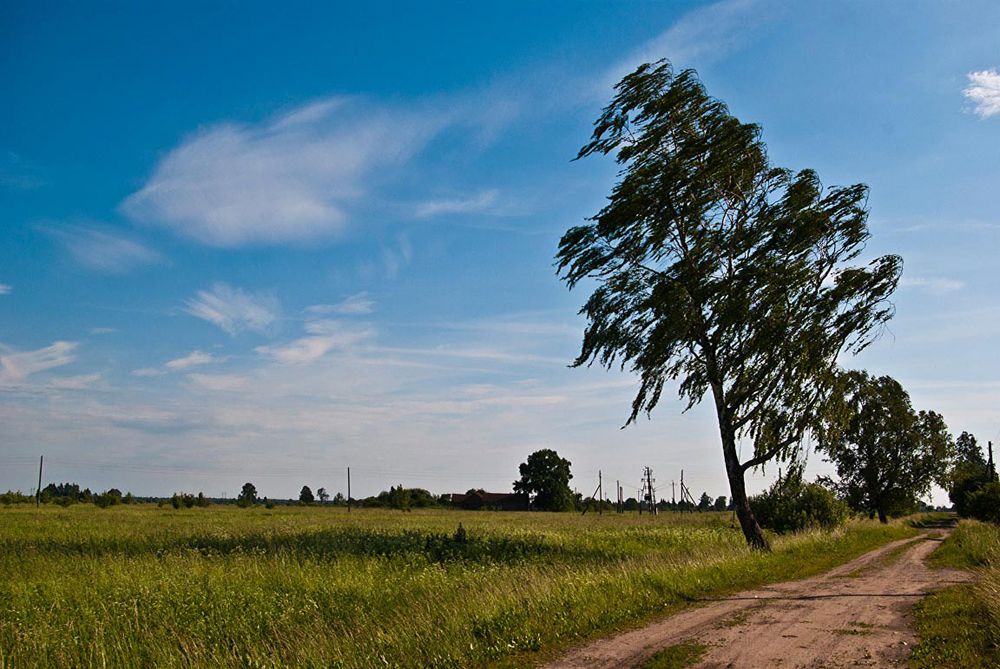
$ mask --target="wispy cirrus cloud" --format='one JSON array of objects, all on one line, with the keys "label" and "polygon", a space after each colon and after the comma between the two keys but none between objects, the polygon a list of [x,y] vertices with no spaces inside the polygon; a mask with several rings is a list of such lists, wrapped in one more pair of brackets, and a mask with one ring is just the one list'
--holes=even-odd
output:
[{"label": "wispy cirrus cloud", "polygon": [[11,293],[13,289],[11,285],[7,284],[0,283],[0,295],[7,295]]},{"label": "wispy cirrus cloud", "polygon": [[232,335],[245,331],[265,332],[275,324],[280,316],[280,304],[274,295],[263,293],[251,293],[224,283],[216,283],[208,290],[199,290],[195,297],[186,301],[185,312],[213,324]]},{"label": "wispy cirrus cloud", "polygon": [[444,215],[452,215],[478,213],[486,211],[496,203],[499,191],[495,189],[481,191],[470,196],[462,198],[431,200],[423,202],[417,205],[415,212],[416,218],[429,218]]},{"label": "wispy cirrus cloud", "polygon": [[604,71],[597,82],[593,93],[601,98],[606,97],[609,90],[624,76],[642,64],[666,58],[679,67],[716,62],[744,45],[752,39],[756,30],[770,19],[770,14],[762,11],[762,0],[724,0],[690,11],[668,29],[644,43]]},{"label": "wispy cirrus cloud", "polygon": [[174,371],[178,371],[213,363],[221,362],[222,360],[200,350],[196,350],[185,356],[165,362],[164,366],[167,370]]},{"label": "wispy cirrus cloud", "polygon": [[90,269],[107,274],[125,274],[139,267],[163,263],[164,259],[158,252],[133,239],[129,238],[102,226],[72,225],[44,225],[40,228],[61,244],[78,263]]},{"label": "wispy cirrus cloud", "polygon": [[49,346],[29,351],[18,351],[8,346],[0,344],[0,385],[7,385],[19,382],[36,373],[71,363],[75,358],[74,352],[78,345],[76,342],[64,341],[56,341]]},{"label": "wispy cirrus cloud", "polygon": [[907,277],[905,276],[899,279],[899,287],[922,288],[933,294],[938,295],[954,292],[963,288],[965,284],[958,280],[941,277]]},{"label": "wispy cirrus cloud", "polygon": [[319,320],[306,323],[305,329],[308,335],[283,345],[257,347],[256,351],[262,355],[283,364],[306,364],[318,360],[334,350],[342,350],[374,339],[375,331],[367,325],[350,324],[334,320]]},{"label": "wispy cirrus cloud", "polygon": [[343,315],[363,315],[370,314],[374,310],[375,302],[368,295],[366,291],[349,296],[337,304],[322,304],[312,305],[306,308],[306,311],[311,314],[322,315],[334,314]]},{"label": "wispy cirrus cloud", "polygon": [[984,119],[1000,114],[1000,72],[996,69],[989,70],[977,71],[967,73],[968,85],[963,91],[963,95],[973,103],[973,112]]},{"label": "wispy cirrus cloud", "polygon": [[163,227],[202,243],[220,247],[293,243],[335,235],[347,227],[353,206],[392,168],[404,165],[445,130],[456,126],[497,122],[469,114],[473,106],[453,99],[432,100],[399,108],[351,97],[333,97],[299,106],[275,118],[259,123],[220,123],[188,137],[158,164],[146,184],[122,203],[121,210],[133,220]]}]

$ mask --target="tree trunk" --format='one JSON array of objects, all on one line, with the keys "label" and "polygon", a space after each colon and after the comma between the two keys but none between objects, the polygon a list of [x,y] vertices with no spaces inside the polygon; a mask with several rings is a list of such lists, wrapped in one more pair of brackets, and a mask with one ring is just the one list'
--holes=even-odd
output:
[{"label": "tree trunk", "polygon": [[889,523],[888,522],[887,515],[885,511],[881,508],[878,511],[878,515],[880,523],[885,524]]},{"label": "tree trunk", "polygon": [[873,520],[875,518],[876,512],[874,509],[870,509],[869,514],[869,520]]},{"label": "tree trunk", "polygon": [[732,501],[739,522],[747,543],[754,549],[758,550],[769,551],[770,547],[750,507],[745,486],[744,472],[738,457],[735,444],[735,437],[731,429],[721,426],[723,448]]}]

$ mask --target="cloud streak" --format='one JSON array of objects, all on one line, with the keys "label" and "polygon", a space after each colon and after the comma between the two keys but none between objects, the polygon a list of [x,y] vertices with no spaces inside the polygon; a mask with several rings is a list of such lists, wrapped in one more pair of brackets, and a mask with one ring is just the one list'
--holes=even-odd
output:
[{"label": "cloud streak", "polygon": [[140,267],[163,263],[164,259],[158,252],[134,240],[108,230],[92,227],[73,225],[43,226],[43,230],[59,242],[79,264],[89,269],[108,274],[124,274]]},{"label": "cloud streak", "polygon": [[247,292],[224,283],[216,283],[208,290],[199,290],[196,296],[185,303],[185,312],[213,324],[233,336],[245,331],[265,332],[275,324],[280,314],[280,306],[276,297],[267,294]]},{"label": "cloud streak", "polygon": [[74,352],[78,345],[76,342],[62,341],[57,341],[48,346],[31,351],[18,351],[0,344],[0,385],[9,385],[19,382],[36,373],[71,363],[75,358]]}]

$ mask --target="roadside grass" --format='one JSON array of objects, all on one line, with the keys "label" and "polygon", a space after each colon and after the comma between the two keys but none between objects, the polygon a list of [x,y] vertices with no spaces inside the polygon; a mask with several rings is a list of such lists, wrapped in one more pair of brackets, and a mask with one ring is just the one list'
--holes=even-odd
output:
[{"label": "roadside grass", "polygon": [[703,656],[707,649],[704,644],[696,643],[681,643],[662,649],[656,653],[643,665],[643,669],[683,669],[694,664]]},{"label": "roadside grass", "polygon": [[915,531],[904,523],[854,522],[835,532],[812,532],[775,538],[772,554],[750,552],[726,514],[597,515],[431,511],[398,512],[308,507],[245,510],[222,506],[177,511],[146,505],[100,509],[83,505],[66,508],[0,508],[0,667],[107,666],[208,667],[453,667],[530,665],[573,643],[639,623],[700,599],[821,572],[891,540],[913,536]]},{"label": "roadside grass", "polygon": [[929,558],[929,563],[936,567],[975,570],[977,578],[974,583],[958,585],[941,590],[927,597],[915,607],[915,627],[920,640],[910,658],[911,667],[922,669],[975,669],[1000,666],[1000,527],[971,520],[964,520]]}]

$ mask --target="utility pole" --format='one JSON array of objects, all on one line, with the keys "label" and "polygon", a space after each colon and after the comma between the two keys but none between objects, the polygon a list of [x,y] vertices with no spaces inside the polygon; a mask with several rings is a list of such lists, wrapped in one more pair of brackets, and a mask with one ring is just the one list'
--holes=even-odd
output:
[{"label": "utility pole", "polygon": [[[657,514],[655,491],[653,484],[655,480],[652,475],[652,469],[648,466],[644,468],[644,473],[641,488],[641,496],[649,505],[649,512],[653,515]],[[641,500],[640,502],[640,516],[641,514]]]},{"label": "utility pole", "polygon": [[40,499],[42,476],[44,456],[42,455],[40,458],[39,471],[38,480],[38,484],[36,490],[36,508],[40,508]]},{"label": "utility pole", "polygon": [[995,466],[993,454],[992,441],[988,441],[988,466],[989,474],[994,482],[997,480],[997,474]]},{"label": "utility pole", "polygon": [[672,500],[672,504],[675,508],[676,511],[676,500],[675,481],[671,480]]},{"label": "utility pole", "polygon": [[347,498],[347,509],[350,514],[351,508],[351,481],[350,468],[348,465],[347,470],[347,489],[348,493]]},{"label": "utility pole", "polygon": [[603,503],[604,499],[603,496],[602,477],[602,473],[600,469],[599,472],[598,494],[599,504],[599,514],[603,516]]}]

